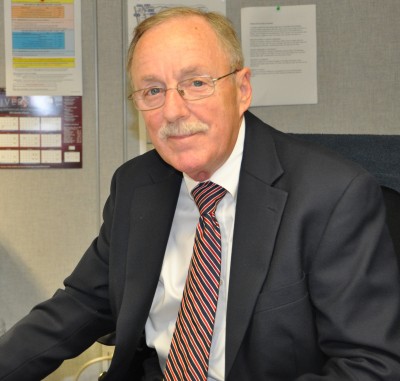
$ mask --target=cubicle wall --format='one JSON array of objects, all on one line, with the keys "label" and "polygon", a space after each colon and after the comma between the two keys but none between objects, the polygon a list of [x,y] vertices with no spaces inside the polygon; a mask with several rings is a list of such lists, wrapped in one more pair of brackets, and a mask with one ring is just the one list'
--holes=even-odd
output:
[{"label": "cubicle wall", "polygon": [[[129,91],[124,70],[127,45],[126,0],[82,0],[83,92],[83,169],[0,169],[0,321],[4,322],[7,329],[40,301],[51,296],[70,272],[84,251],[96,235],[101,223],[102,206],[107,196],[112,173],[120,164],[139,153],[137,116],[125,98]],[[316,3],[317,17],[318,74],[318,104],[252,108],[255,114],[278,129],[298,134],[322,134],[367,136],[380,135],[389,145],[393,160],[399,159],[395,152],[398,145],[400,133],[400,22],[400,2],[396,0],[324,0],[304,1],[280,0],[280,6]],[[102,349],[97,345],[75,360],[69,360],[54,375],[47,377],[48,381],[72,380],[77,370],[85,361],[102,353]],[[240,34],[240,7],[278,5],[270,0],[248,1],[228,0],[227,12]],[[3,0],[0,4],[0,52],[4,52]],[[4,54],[0,54],[0,87],[5,87],[5,69]],[[396,182],[399,174],[393,173]]]},{"label": "cubicle wall", "polygon": [[[62,287],[62,281],[71,271],[97,233],[101,222],[102,207],[108,194],[110,181],[113,171],[128,158],[127,146],[131,157],[138,153],[137,135],[127,123],[124,68],[125,44],[123,24],[123,1],[104,1],[82,0],[83,95],[83,169],[0,169],[0,319],[4,321],[6,329],[30,310],[33,305],[52,295],[57,288]],[[54,381],[69,380],[81,365],[89,359],[102,354],[101,346],[97,345],[78,359],[69,361],[47,380]],[[0,51],[4,52],[3,0],[0,4]],[[5,71],[4,54],[0,53],[0,86],[5,87]],[[134,119],[129,116],[131,126]]]},{"label": "cubicle wall", "polygon": [[[251,110],[263,120],[283,131],[299,134],[305,138],[327,146],[360,163],[375,175],[380,183],[400,191],[400,24],[397,20],[400,15],[400,2],[393,0],[336,0],[304,1],[282,0],[280,6],[316,3],[317,33],[318,101],[317,105],[259,107]],[[242,6],[257,6],[276,5],[274,1],[242,1]],[[235,24],[239,26],[240,19],[235,17]]]}]

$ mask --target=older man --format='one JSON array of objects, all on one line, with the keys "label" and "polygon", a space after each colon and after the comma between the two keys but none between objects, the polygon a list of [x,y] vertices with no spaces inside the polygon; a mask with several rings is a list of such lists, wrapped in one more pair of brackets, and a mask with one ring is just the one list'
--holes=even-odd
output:
[{"label": "older man", "polygon": [[111,193],[104,209],[104,222],[99,234],[61,290],[51,299],[38,306],[0,340],[0,381],[39,380],[54,369],[66,358],[77,355],[102,335],[115,331],[115,355],[104,380],[223,380],[314,381],[375,380],[396,381],[400,379],[399,274],[395,256],[385,223],[385,213],[379,187],[365,171],[333,154],[285,135],[267,126],[247,111],[251,101],[250,70],[243,66],[243,57],[233,28],[224,17],[187,8],[177,8],[162,12],[146,20],[137,27],[129,52],[129,69],[133,87],[132,100],[143,116],[155,150],[130,161],[117,170],[112,182]]}]

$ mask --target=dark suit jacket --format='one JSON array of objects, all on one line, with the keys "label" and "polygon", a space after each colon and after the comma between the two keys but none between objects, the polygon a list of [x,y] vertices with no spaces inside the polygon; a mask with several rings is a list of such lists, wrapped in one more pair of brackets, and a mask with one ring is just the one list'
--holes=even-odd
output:
[{"label": "dark suit jacket", "polygon": [[[232,256],[227,317],[226,354],[226,379],[230,381],[263,380],[274,381],[355,380],[364,381],[375,380],[400,381],[400,362],[399,275],[397,263],[385,223],[385,215],[380,188],[369,175],[359,167],[323,149],[278,132],[264,124],[250,113],[246,113],[246,137],[239,184]],[[119,381],[137,379],[137,374],[129,374],[155,292],[183,175],[169,166],[153,151],[124,164],[113,177],[110,196],[104,208],[104,223],[99,234],[74,271],[65,281],[65,290],[59,290],[52,299],[38,306],[0,340],[0,381],[38,380],[55,368],[66,358],[77,355],[103,334],[116,330],[115,354],[106,379]]]}]

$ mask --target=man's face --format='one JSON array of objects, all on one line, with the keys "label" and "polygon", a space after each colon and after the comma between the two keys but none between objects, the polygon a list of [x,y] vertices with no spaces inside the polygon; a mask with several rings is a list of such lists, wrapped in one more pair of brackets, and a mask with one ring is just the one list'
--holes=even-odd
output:
[{"label": "man's face", "polygon": [[[185,101],[175,89],[167,91],[164,105],[158,109],[142,112],[148,132],[154,146],[163,159],[178,170],[184,172],[197,181],[203,181],[209,178],[227,159],[234,148],[244,111],[248,108],[251,100],[250,73],[249,69],[245,68],[235,74],[217,81],[214,94],[207,98],[193,101]],[[177,83],[191,77],[207,75],[216,78],[229,73],[231,69],[227,55],[222,48],[214,32],[204,20],[196,16],[172,19],[145,32],[139,41],[134,51],[131,70],[132,83],[135,90],[154,86],[168,88],[176,88]],[[160,134],[160,128],[173,125],[175,132],[167,136]],[[182,133],[184,126],[188,126],[192,132]]]}]

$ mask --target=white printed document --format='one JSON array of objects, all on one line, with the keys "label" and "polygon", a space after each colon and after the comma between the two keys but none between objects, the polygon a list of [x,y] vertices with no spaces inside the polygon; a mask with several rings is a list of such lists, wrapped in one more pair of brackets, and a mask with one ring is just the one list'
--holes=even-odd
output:
[{"label": "white printed document", "polygon": [[316,40],[316,5],[301,5],[294,6],[257,7],[245,8],[241,9],[241,21],[242,43],[246,66],[250,67],[252,71],[253,100],[251,106],[288,105],[299,104],[317,104],[317,63]]}]

